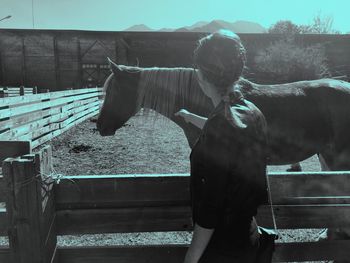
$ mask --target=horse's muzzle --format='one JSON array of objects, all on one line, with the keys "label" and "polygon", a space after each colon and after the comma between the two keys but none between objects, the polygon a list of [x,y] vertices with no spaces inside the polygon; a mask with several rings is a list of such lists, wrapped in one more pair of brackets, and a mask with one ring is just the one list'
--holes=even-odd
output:
[{"label": "horse's muzzle", "polygon": [[101,123],[98,120],[96,124],[97,129],[99,132],[101,136],[113,136],[115,134],[115,130],[107,129],[102,127]]},{"label": "horse's muzzle", "polygon": [[111,136],[115,135],[115,131],[111,131],[99,130],[100,135],[103,136]]}]

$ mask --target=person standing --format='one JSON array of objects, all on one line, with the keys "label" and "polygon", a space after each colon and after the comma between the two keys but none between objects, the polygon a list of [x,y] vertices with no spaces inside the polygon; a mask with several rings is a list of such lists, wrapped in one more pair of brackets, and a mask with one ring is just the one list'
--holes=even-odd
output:
[{"label": "person standing", "polygon": [[239,37],[230,31],[220,31],[201,38],[194,53],[195,71],[200,87],[206,96],[210,98],[215,108],[207,118],[193,114],[184,109],[174,114],[203,129],[193,148],[190,156],[191,168],[190,182],[192,213],[194,228],[192,240],[185,258],[184,263],[229,262],[255,262],[259,247],[259,234],[255,218],[259,205],[268,203],[268,196],[266,178],[266,165],[267,161],[266,146],[266,122],[264,116],[254,104],[244,99],[239,89],[240,78],[246,61],[246,53]]}]

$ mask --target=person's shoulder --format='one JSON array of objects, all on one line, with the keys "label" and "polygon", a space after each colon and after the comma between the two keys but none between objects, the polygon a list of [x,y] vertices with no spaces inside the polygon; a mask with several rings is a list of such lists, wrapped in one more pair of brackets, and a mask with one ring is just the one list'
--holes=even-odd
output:
[{"label": "person's shoulder", "polygon": [[238,135],[242,133],[241,129],[245,129],[245,125],[241,123],[240,122],[240,121],[235,118],[230,120],[225,116],[225,112],[223,111],[219,111],[209,119],[208,120],[208,125],[206,131],[207,136],[211,138],[216,138],[220,141],[228,141],[233,142],[241,136]]},{"label": "person's shoulder", "polygon": [[215,137],[222,137],[231,136],[235,133],[236,127],[232,126],[230,122],[225,116],[224,110],[220,110],[214,113],[209,117],[204,128],[207,135],[212,135]]},{"label": "person's shoulder", "polygon": [[218,111],[209,118],[207,122],[209,127],[217,128],[221,128],[226,126],[228,125],[228,121],[225,116],[224,111]]},{"label": "person's shoulder", "polygon": [[259,108],[252,102],[248,100],[244,99],[244,103],[248,109],[244,118],[247,125],[252,129],[249,130],[253,131],[258,134],[262,135],[267,133],[267,123],[265,117]]}]

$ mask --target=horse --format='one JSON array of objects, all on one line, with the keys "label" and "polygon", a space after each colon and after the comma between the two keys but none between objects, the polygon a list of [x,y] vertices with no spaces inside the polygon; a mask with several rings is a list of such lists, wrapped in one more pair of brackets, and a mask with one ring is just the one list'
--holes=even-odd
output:
[{"label": "horse", "polygon": [[[333,170],[350,170],[350,119],[348,115],[350,111],[350,83],[341,80],[327,79],[314,80],[272,85],[261,85],[242,78],[236,84],[245,98],[255,104],[263,113],[267,122],[268,150],[268,165],[282,165],[300,162],[317,153],[323,162],[324,169]],[[191,148],[200,134],[200,129],[173,114],[183,108],[198,115],[207,116],[214,109],[211,101],[204,95],[199,86],[196,76],[196,69],[190,68],[146,68],[118,65],[110,61],[112,72],[104,84],[105,98],[97,120],[97,128],[102,136],[114,135],[116,131],[142,108],[152,109],[168,118],[182,128]]]}]

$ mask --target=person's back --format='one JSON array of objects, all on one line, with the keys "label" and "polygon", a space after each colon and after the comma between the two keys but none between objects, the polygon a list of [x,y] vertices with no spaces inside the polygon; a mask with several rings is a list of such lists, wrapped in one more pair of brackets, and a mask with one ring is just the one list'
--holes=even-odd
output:
[{"label": "person's back", "polygon": [[[255,220],[253,218],[256,214],[259,205],[267,202],[266,170],[266,123],[264,117],[255,105],[248,101],[241,99],[231,106],[232,120],[226,120],[223,104],[219,105],[207,120],[200,137],[191,154],[191,164],[192,186],[200,189],[192,189],[192,192],[200,192],[204,196],[216,195],[215,200],[222,200],[221,204],[206,203],[193,198],[193,213],[194,221],[207,227],[215,227],[215,230],[206,250],[217,254],[229,254],[235,257],[245,257],[247,248],[250,255],[254,255],[258,238]],[[211,209],[208,205],[215,206],[215,209]],[[207,187],[203,187],[203,180]],[[205,257],[209,256],[207,251]],[[212,182],[220,180],[221,182]]]},{"label": "person's back", "polygon": [[236,262],[254,263],[259,250],[259,235],[254,217],[260,204],[267,202],[266,170],[266,125],[264,117],[257,107],[249,101],[245,100],[239,90],[239,80],[245,64],[245,50],[238,36],[232,33],[218,32],[201,39],[197,48],[194,53],[194,59],[199,85],[205,95],[211,99],[215,108],[208,118],[198,116],[183,109],[175,115],[184,117],[186,121],[191,123],[202,129],[202,133],[193,147],[190,158],[191,164],[191,179],[190,183],[194,232],[190,247],[186,255],[185,262]]}]

